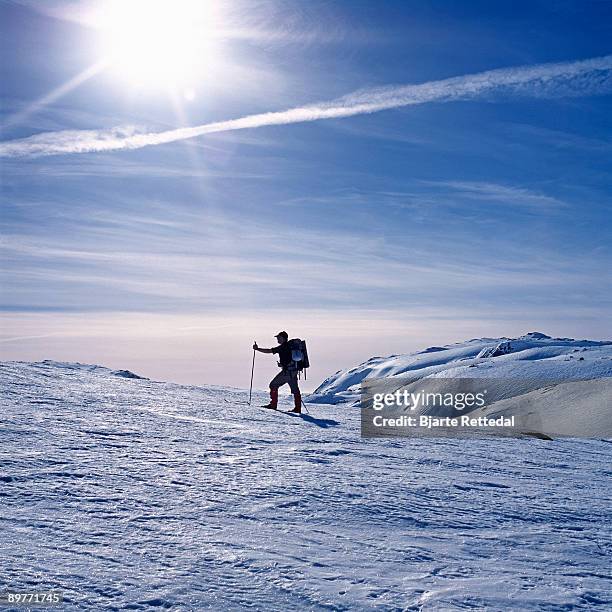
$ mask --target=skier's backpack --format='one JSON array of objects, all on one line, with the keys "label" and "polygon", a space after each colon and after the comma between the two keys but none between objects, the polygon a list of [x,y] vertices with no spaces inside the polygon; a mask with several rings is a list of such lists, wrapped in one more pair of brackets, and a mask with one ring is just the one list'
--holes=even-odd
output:
[{"label": "skier's backpack", "polygon": [[298,338],[288,340],[291,350],[292,360],[295,367],[300,371],[304,371],[305,377],[306,379],[306,370],[310,365],[305,341]]}]

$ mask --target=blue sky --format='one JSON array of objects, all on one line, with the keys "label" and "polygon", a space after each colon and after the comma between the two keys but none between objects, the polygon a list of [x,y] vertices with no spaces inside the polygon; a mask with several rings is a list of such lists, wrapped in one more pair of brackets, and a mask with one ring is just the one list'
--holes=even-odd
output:
[{"label": "blue sky", "polygon": [[[280,328],[309,339],[313,356],[313,385],[331,372],[373,355],[403,352],[478,336],[508,336],[535,330],[566,336],[610,338],[610,182],[612,62],[605,58],[594,68],[574,68],[578,62],[610,55],[612,6],[605,2],[276,2],[227,2],[215,14],[208,60],[172,87],[155,66],[145,81],[121,73],[117,65],[95,68],[107,50],[97,11],[104,2],[1,2],[2,156],[2,357],[6,359],[65,359],[127,367],[154,377],[193,383],[247,384],[252,338],[266,346]],[[298,108],[299,122],[228,130],[152,145],[156,133]],[[316,120],[326,108],[345,108],[363,100],[391,105],[384,110]],[[258,368],[257,386],[264,386],[275,367],[270,359]],[[127,148],[133,134],[149,139],[149,147]],[[130,25],[136,47],[148,21]],[[522,77],[532,66],[543,66],[540,77]],[[549,80],[550,65],[570,67]],[[475,93],[460,93],[484,79],[487,83]],[[112,137],[116,149],[98,151]]]}]

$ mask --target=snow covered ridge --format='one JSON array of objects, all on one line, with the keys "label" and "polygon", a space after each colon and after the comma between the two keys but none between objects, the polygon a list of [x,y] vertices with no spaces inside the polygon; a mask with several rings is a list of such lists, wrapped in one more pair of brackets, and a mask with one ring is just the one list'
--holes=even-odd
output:
[{"label": "snow covered ridge", "polygon": [[612,341],[577,340],[570,338],[553,338],[540,332],[531,332],[517,338],[481,338],[439,347],[430,347],[417,353],[384,357],[374,357],[355,367],[345,371],[340,371],[329,377],[310,396],[309,401],[332,404],[359,400],[360,384],[364,379],[397,377],[424,378],[457,378],[546,379],[564,381],[592,379],[612,377]]},{"label": "snow covered ridge", "polygon": [[91,372],[106,375],[111,375],[125,378],[134,379],[149,380],[149,379],[124,369],[114,370],[100,365],[92,364],[83,364],[79,362],[64,362],[47,359],[42,361],[33,363],[27,362],[11,362],[14,363],[21,363],[38,369],[53,368],[65,370],[67,374],[72,371],[75,375],[81,372]]}]

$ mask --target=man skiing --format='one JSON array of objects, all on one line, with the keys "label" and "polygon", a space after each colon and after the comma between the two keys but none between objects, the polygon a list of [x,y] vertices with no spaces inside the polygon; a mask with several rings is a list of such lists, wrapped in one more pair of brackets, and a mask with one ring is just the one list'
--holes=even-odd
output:
[{"label": "man skiing", "polygon": [[298,370],[292,357],[292,350],[288,342],[288,335],[286,331],[281,331],[275,337],[279,345],[273,348],[259,348],[255,341],[253,349],[262,353],[273,354],[279,354],[279,360],[278,365],[282,368],[280,373],[275,376],[269,384],[271,401],[265,408],[276,410],[278,402],[278,388],[288,383],[294,398],[294,409],[289,412],[301,414],[301,394],[298,385]]}]

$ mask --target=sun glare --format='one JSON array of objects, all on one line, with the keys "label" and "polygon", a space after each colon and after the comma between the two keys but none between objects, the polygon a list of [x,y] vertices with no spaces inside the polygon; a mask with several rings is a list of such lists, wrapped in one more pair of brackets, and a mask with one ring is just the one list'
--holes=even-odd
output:
[{"label": "sun glare", "polygon": [[214,40],[218,17],[213,9],[218,3],[193,0],[113,0],[105,6],[101,30],[103,34],[103,55],[110,65],[113,73],[122,77],[132,85],[142,87],[189,87],[202,76],[214,56]]}]

